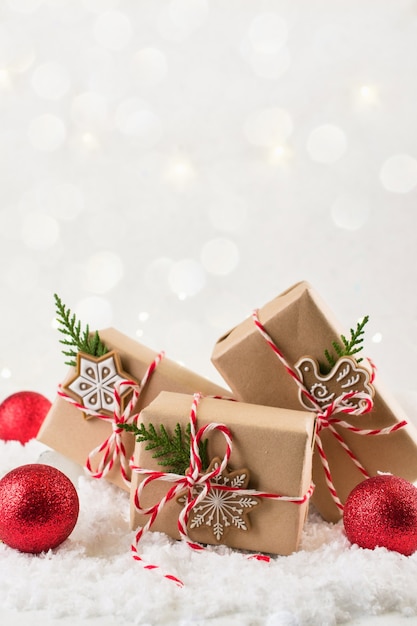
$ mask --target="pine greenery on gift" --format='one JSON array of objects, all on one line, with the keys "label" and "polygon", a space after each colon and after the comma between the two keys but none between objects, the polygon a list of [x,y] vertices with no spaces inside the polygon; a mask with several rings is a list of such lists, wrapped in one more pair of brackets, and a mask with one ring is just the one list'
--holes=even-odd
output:
[{"label": "pine greenery on gift", "polygon": [[[370,319],[368,315],[361,319],[357,324],[356,329],[350,329],[350,341],[343,335],[341,335],[341,343],[334,341],[332,343],[333,348],[337,355],[336,359],[327,349],[324,353],[327,361],[330,368],[334,367],[338,359],[345,356],[353,356],[362,350],[364,337],[364,328]],[[357,363],[361,362],[364,359],[355,357]]]},{"label": "pine greenery on gift", "polygon": [[[176,424],[173,437],[169,435],[164,425],[159,425],[159,433],[152,423],[147,427],[142,423],[138,424],[118,424],[121,428],[134,434],[138,443],[147,442],[145,450],[154,450],[153,458],[158,460],[159,465],[179,475],[185,475],[190,465],[190,424],[188,424],[184,432],[179,423]],[[199,446],[200,458],[202,462],[202,469],[207,469],[208,465],[207,450],[207,439],[200,441]]]},{"label": "pine greenery on gift", "polygon": [[57,320],[60,325],[58,330],[66,337],[59,342],[69,348],[61,352],[72,360],[66,361],[66,365],[72,366],[76,366],[76,361],[77,353],[80,352],[98,357],[102,356],[108,352],[107,348],[102,342],[97,331],[91,334],[88,323],[83,331],[81,328],[81,322],[77,320],[75,314],[72,314],[70,309],[65,305],[57,294],[54,294],[56,308]]},{"label": "pine greenery on gift", "polygon": [[[137,442],[147,442],[146,450],[154,450],[153,458],[158,459],[158,464],[178,474],[184,475],[188,469],[190,462],[190,424],[183,431],[180,424],[176,425],[172,438],[162,424],[158,430],[150,423],[147,430],[144,424],[135,424],[119,423],[120,428],[134,434]],[[67,348],[62,351],[65,356],[70,358],[65,364],[75,367],[78,351],[95,357],[100,357],[107,353],[108,349],[100,339],[98,331],[90,332],[88,323],[82,331],[81,323],[66,305],[62,301],[58,295],[54,294],[56,309],[57,321],[59,325],[58,329],[65,337],[59,341]],[[207,452],[207,439],[199,442],[199,450],[202,463],[202,469],[207,469],[208,465]]]}]

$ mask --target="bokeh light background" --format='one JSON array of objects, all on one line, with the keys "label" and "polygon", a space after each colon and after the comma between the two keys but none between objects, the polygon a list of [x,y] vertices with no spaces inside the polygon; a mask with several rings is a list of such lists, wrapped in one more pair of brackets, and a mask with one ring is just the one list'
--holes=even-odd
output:
[{"label": "bokeh light background", "polygon": [[222,380],[209,361],[215,339],[250,313],[299,279],[311,280],[347,330],[364,314],[370,315],[365,348],[392,389],[414,390],[417,328],[416,262],[417,138],[417,2],[408,0],[263,0],[3,0],[0,5],[0,256],[1,262],[0,385],[2,398],[17,390],[33,389],[52,397],[66,370],[54,322],[54,291],[92,329],[112,326],[218,382]]}]

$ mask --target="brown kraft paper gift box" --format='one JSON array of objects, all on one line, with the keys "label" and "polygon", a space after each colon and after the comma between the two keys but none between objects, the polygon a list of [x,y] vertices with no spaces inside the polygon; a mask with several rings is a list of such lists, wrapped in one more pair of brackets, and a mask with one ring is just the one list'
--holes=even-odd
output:
[{"label": "brown kraft paper gift box", "polygon": [[[293,411],[205,397],[201,400],[197,410],[197,429],[213,422],[226,424],[232,434],[232,450],[228,465],[231,472],[245,468],[249,473],[248,489],[293,497],[305,496],[311,486],[312,452],[314,443],[315,419],[312,413],[307,411]],[[188,534],[192,541],[214,544],[224,543],[230,547],[259,552],[287,555],[297,550],[308,507],[308,500],[302,504],[283,501],[274,501],[260,497],[257,505],[248,512],[248,530],[242,530],[231,524],[224,536],[217,540],[213,532],[216,519],[209,525],[203,524],[197,528],[191,528],[191,517],[188,526]],[[184,429],[188,425],[193,396],[183,394],[162,392],[159,396],[141,412],[141,422],[147,426],[151,423],[155,428],[162,424],[171,435],[178,422]],[[176,539],[180,539],[177,524],[182,506],[174,498],[166,504],[158,515],[151,529],[166,533]],[[156,480],[145,486],[140,501],[141,509],[156,505],[166,494],[172,483],[161,480]],[[134,460],[136,465],[142,468],[159,471],[166,471],[153,456],[154,450],[146,450],[146,442],[136,443]],[[133,471],[131,490],[131,527],[135,529],[146,524],[149,516],[138,513],[135,507],[134,494],[143,477]],[[227,444],[219,431],[211,431],[208,435],[208,460],[218,457],[223,460]]]},{"label": "brown kraft paper gift box", "polygon": [[[84,466],[90,452],[108,438],[112,431],[111,423],[93,417],[85,418],[81,410],[72,405],[66,400],[58,396],[54,402],[37,436],[38,440],[79,464]],[[156,397],[161,390],[176,391],[187,393],[200,392],[209,395],[231,396],[230,392],[169,359],[164,357],[158,365],[141,392],[133,413],[138,412]],[[124,372],[137,381],[141,381],[149,365],[156,357],[157,353],[113,328],[99,331],[100,338],[109,350],[115,350],[119,356]],[[117,461],[105,478],[128,491],[129,487],[123,481],[120,470],[120,466]],[[128,459],[133,453],[135,442],[134,437],[131,433],[123,433],[122,437]],[[75,375],[75,368],[71,368],[64,385]]]},{"label": "brown kraft paper gift box", "polygon": [[[252,319],[248,318],[219,339],[213,350],[212,361],[232,390],[236,399],[247,402],[296,409],[301,407],[297,386],[255,326]],[[312,287],[306,282],[300,282],[258,310],[258,318],[291,367],[304,355],[323,361],[324,349],[331,349],[333,341],[338,340],[343,332],[333,315]],[[365,436],[355,433],[341,427],[336,428],[353,453],[371,476],[381,472],[388,472],[414,482],[417,478],[417,434],[413,425],[408,425],[386,435]],[[327,428],[321,431],[321,438],[339,498],[344,502],[354,486],[363,480],[363,476]],[[393,426],[406,418],[402,409],[379,383],[377,374],[373,384],[375,391],[373,408],[369,413],[359,416],[338,415],[345,421],[362,429],[379,429]],[[316,485],[312,501],[324,518],[329,521],[337,521],[341,514],[334,502],[325,481],[325,475],[317,450],[313,459],[313,481]]]}]

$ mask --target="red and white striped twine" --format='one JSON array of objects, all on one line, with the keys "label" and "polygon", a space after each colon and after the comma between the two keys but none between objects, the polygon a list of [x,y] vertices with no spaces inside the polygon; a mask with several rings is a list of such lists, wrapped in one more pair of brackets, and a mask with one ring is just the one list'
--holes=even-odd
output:
[{"label": "red and white striped twine", "polygon": [[[366,469],[355,455],[335,428],[336,425],[363,436],[369,436],[389,434],[406,426],[406,420],[397,423],[392,426],[380,429],[360,429],[336,417],[334,413],[342,413],[356,415],[361,415],[370,411],[373,407],[373,398],[365,392],[349,392],[341,395],[323,410],[310,393],[297,373],[289,364],[284,356],[259,320],[258,312],[256,309],[251,316],[256,327],[301,391],[313,405],[317,416],[316,446],[323,468],[327,486],[336,505],[341,512],[344,508],[333,482],[329,465],[322,443],[320,435],[321,430],[328,428],[332,434],[365,478],[371,477]],[[345,406],[344,402],[354,397],[365,401],[357,408]],[[372,361],[368,359],[372,370],[370,383],[374,381],[376,368]]]},{"label": "red and white striped twine", "polygon": [[[121,380],[114,387],[114,411],[111,417],[89,409],[66,394],[61,385],[58,389],[58,395],[81,411],[88,415],[110,423],[112,428],[112,433],[99,445],[90,452],[85,463],[85,468],[90,475],[95,478],[103,478],[109,473],[117,461],[119,461],[120,469],[124,483],[130,487],[131,473],[125,448],[122,438],[123,429],[119,424],[133,424],[137,423],[139,415],[132,412],[144,387],[164,356],[164,352],[160,352],[150,364],[139,384],[133,380]],[[122,397],[125,390],[130,388],[133,394],[122,412]],[[93,465],[99,455],[100,459],[95,469]]]},{"label": "red and white striped twine", "polygon": [[[132,548],[133,558],[141,563],[145,569],[159,569],[158,565],[146,563],[139,554],[138,545],[144,534],[149,531],[159,514],[167,503],[185,490],[186,494],[186,501],[178,517],[178,529],[181,539],[185,541],[190,548],[200,551],[205,549],[202,545],[191,540],[187,531],[187,526],[190,513],[205,498],[212,487],[212,480],[226,469],[232,450],[232,433],[226,425],[217,423],[210,423],[197,429],[197,408],[203,396],[199,392],[194,395],[189,417],[190,423],[190,465],[186,475],[181,475],[145,469],[131,463],[132,471],[144,476],[144,480],[139,485],[134,496],[135,509],[141,514],[150,516],[146,524],[138,530]],[[199,449],[199,443],[209,432],[215,430],[220,431],[224,437],[226,445],[226,450],[220,465],[211,471],[202,474],[202,464]],[[311,497],[313,490],[312,484],[304,495],[294,497],[263,492],[250,489],[233,488],[215,483],[215,489],[227,491],[238,491],[239,495],[254,496],[273,500],[290,502],[300,505],[304,503]],[[143,508],[140,503],[141,497],[145,487],[156,480],[163,480],[174,484],[157,504],[147,508]],[[164,578],[174,581],[178,586],[183,586],[183,581],[170,574],[163,574]],[[269,557],[262,555],[252,555],[248,558],[255,558],[259,560],[269,561]],[[203,487],[196,497],[193,493],[193,488],[199,486]]]}]

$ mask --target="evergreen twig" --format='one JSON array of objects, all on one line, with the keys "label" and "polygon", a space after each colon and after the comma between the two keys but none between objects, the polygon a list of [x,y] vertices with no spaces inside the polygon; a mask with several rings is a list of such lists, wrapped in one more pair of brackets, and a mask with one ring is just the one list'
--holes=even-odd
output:
[{"label": "evergreen twig", "polygon": [[[151,422],[147,428],[143,423],[138,424],[130,424],[122,423],[118,425],[124,430],[134,434],[137,442],[146,442],[145,450],[154,450],[152,458],[157,459],[158,464],[170,471],[184,476],[190,465],[190,424],[188,424],[184,432],[178,422],[174,429],[174,433],[171,437],[162,423],[159,427],[159,432]],[[207,469],[208,465],[207,450],[208,439],[200,441],[199,450],[203,469]]]},{"label": "evergreen twig", "polygon": [[97,331],[90,333],[88,323],[83,331],[81,328],[81,322],[77,320],[75,314],[72,314],[70,309],[66,307],[58,295],[54,294],[56,309],[57,320],[60,326],[58,330],[66,338],[60,339],[60,343],[67,347],[62,351],[65,356],[71,358],[65,363],[70,366],[75,366],[77,353],[81,352],[95,356],[101,357],[109,351],[101,340]]},{"label": "evergreen twig", "polygon": [[[331,368],[335,365],[338,359],[344,356],[352,356],[358,353],[363,348],[364,334],[364,328],[369,320],[369,316],[367,315],[361,319],[357,324],[356,329],[350,329],[350,336],[349,340],[343,335],[341,335],[341,343],[333,340],[332,345],[337,357],[336,359],[327,349],[324,353],[327,361]],[[358,363],[362,361],[362,358],[357,358]]]}]

